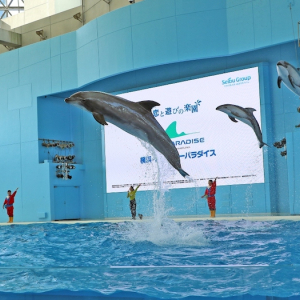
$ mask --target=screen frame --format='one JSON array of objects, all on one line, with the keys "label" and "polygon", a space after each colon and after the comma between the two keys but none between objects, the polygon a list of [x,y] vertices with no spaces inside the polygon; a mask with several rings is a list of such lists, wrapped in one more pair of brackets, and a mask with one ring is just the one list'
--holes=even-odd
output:
[{"label": "screen frame", "polygon": [[[142,85],[137,87],[115,91],[110,93],[115,95],[137,91],[143,90],[156,87],[179,83],[186,81],[208,77],[216,75],[219,75],[231,72],[243,70],[256,67],[258,68],[259,86],[260,103],[261,115],[261,129],[264,139],[266,143],[270,142],[273,135],[271,123],[271,116],[270,93],[268,82],[269,82],[269,64],[264,62],[259,63],[244,65],[232,68],[227,68],[220,70],[212,72],[200,74],[192,76],[184,77],[152,84],[146,85]],[[264,183],[254,183],[255,186],[261,184],[265,185],[265,190],[266,194],[270,195],[270,163],[272,160],[272,151],[263,151],[263,159],[264,179]],[[105,168],[103,171],[104,173],[105,188],[107,189],[106,166],[105,139],[105,132],[103,129],[103,148],[104,152],[103,157]],[[183,189],[187,189],[185,188],[174,188],[174,190]],[[106,190],[106,194],[109,194]],[[266,203],[270,203],[268,200]]]}]

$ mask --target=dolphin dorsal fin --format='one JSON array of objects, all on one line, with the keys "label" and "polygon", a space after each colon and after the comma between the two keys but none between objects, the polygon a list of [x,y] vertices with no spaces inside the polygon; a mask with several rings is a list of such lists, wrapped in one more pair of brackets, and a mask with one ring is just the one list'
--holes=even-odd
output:
[{"label": "dolphin dorsal fin", "polygon": [[245,108],[246,110],[252,113],[257,110],[253,108]]},{"label": "dolphin dorsal fin", "polygon": [[146,101],[142,101],[136,102],[147,110],[151,112],[151,109],[156,106],[160,106],[160,104],[154,101],[150,100],[144,100]]}]

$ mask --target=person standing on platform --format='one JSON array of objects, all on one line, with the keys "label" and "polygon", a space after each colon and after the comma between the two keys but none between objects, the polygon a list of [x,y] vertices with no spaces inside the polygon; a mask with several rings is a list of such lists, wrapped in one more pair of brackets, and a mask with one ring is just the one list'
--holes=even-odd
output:
[{"label": "person standing on platform", "polygon": [[[136,202],[135,195],[137,191],[141,184],[139,184],[134,190],[133,186],[131,186],[128,192],[127,197],[128,198],[129,196],[130,200],[130,210],[132,215],[132,219],[135,220],[136,218]],[[140,219],[142,219],[141,216]]]},{"label": "person standing on platform", "polygon": [[9,221],[6,223],[13,223],[13,214],[14,206],[13,208],[14,198],[17,192],[18,188],[12,193],[14,194],[11,194],[11,190],[8,190],[7,195],[7,196],[4,201],[3,206],[3,210],[5,206],[6,210],[7,208],[7,213],[9,217]]},{"label": "person standing on platform", "polygon": [[217,178],[216,177],[214,181],[210,180],[208,182],[208,186],[205,191],[205,194],[200,198],[202,198],[206,197],[207,199],[208,204],[210,212],[210,217],[213,218],[215,217],[216,209],[216,201],[215,197],[216,189],[216,182]]}]

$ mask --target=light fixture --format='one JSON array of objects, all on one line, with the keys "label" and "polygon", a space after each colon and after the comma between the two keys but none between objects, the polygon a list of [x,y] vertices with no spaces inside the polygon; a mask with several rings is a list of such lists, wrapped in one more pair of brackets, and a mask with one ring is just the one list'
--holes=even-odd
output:
[{"label": "light fixture", "polygon": [[47,36],[44,36],[43,30],[37,30],[36,33],[40,38],[42,40],[46,40]]},{"label": "light fixture", "polygon": [[74,16],[73,14],[73,18],[81,22],[82,24],[83,22],[83,21],[81,17],[82,16],[80,12],[76,13]]},{"label": "light fixture", "polygon": [[286,146],[286,138],[284,138],[280,141],[274,143],[274,145],[273,143],[274,147],[278,148],[282,148]]},{"label": "light fixture", "polygon": [[274,148],[275,147],[279,149],[284,147],[285,150],[280,152],[281,156],[286,158],[287,157],[286,142],[286,138],[284,138],[280,141],[274,142],[273,146],[274,144]]},{"label": "light fixture", "polygon": [[281,156],[286,156],[287,154],[287,150],[283,151],[279,154],[281,154]]},{"label": "light fixture", "polygon": [[135,0],[128,0],[130,4],[131,4],[135,3]]},{"label": "light fixture", "polygon": [[111,0],[102,0],[108,4],[110,4]]}]

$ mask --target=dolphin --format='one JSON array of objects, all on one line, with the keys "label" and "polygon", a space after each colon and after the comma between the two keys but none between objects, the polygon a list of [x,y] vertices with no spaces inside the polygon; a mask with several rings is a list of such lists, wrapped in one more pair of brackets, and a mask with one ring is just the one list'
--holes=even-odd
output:
[{"label": "dolphin", "polygon": [[161,104],[151,100],[137,102],[133,102],[123,98],[103,92],[93,91],[86,91],[84,92],[78,92],[65,99],[65,102],[79,107],[91,112],[95,120],[102,125],[108,125],[107,122],[111,123],[128,133],[150,144],[165,157],[172,166],[184,177],[190,175],[181,168],[180,158],[178,151],[165,131],[157,121],[151,111],[152,108]]},{"label": "dolphin", "polygon": [[267,144],[262,141],[262,133],[260,129],[259,125],[256,119],[253,114],[254,111],[257,111],[253,108],[244,108],[236,105],[230,104],[225,104],[217,107],[216,110],[226,113],[229,116],[230,120],[234,122],[239,122],[235,119],[237,119],[246,124],[250,126],[253,130],[259,142],[259,146],[260,148],[264,146],[264,145],[268,146]]},{"label": "dolphin", "polygon": [[278,75],[277,84],[280,89],[281,87],[281,82],[282,82],[294,93],[299,96],[300,96],[300,70],[298,67],[297,69],[286,61],[279,61],[277,64],[277,71]]}]

